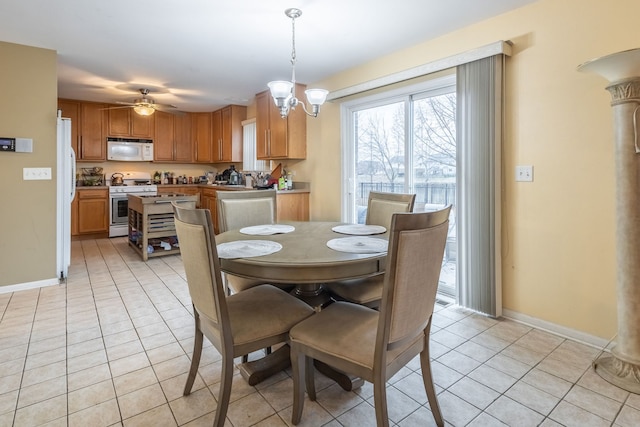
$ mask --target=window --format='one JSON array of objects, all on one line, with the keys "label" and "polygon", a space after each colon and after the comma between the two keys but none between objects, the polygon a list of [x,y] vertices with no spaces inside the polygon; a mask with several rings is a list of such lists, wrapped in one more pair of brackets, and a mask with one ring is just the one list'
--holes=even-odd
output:
[{"label": "window", "polygon": [[348,129],[346,136],[344,172],[350,184],[346,186],[343,196],[343,217],[345,221],[363,223],[365,219],[369,192],[376,191],[416,194],[415,212],[436,210],[449,204],[453,205],[450,220],[450,227],[441,276],[440,292],[455,298],[456,286],[456,229],[455,225],[456,171],[456,99],[455,76],[451,75],[424,83],[345,104],[343,117],[347,120],[342,129]]}]

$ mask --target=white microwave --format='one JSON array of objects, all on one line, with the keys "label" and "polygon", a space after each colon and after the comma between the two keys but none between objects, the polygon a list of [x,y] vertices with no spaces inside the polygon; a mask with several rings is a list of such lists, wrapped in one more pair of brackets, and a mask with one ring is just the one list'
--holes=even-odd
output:
[{"label": "white microwave", "polygon": [[149,139],[114,138],[109,136],[107,139],[107,160],[122,161],[153,161],[153,141]]}]

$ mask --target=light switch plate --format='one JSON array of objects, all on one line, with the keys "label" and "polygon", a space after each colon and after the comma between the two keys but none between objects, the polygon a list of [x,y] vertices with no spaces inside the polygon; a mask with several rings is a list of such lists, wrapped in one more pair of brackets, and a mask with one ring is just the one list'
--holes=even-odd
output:
[{"label": "light switch plate", "polygon": [[51,169],[52,168],[46,167],[44,168],[23,168],[23,180],[52,180]]},{"label": "light switch plate", "polygon": [[525,182],[532,182],[533,180],[533,166],[531,165],[522,165],[520,166],[516,166],[516,172],[515,170],[516,175],[515,177],[516,181]]}]

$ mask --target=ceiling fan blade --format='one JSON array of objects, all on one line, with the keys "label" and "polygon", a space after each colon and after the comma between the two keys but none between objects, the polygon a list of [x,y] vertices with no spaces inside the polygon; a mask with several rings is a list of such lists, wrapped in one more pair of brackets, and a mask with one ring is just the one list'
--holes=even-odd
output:
[{"label": "ceiling fan blade", "polygon": [[155,103],[153,104],[156,108],[157,107],[160,109],[176,109],[178,108],[174,105],[170,104],[161,104]]},{"label": "ceiling fan blade", "polygon": [[119,109],[128,108],[132,108],[136,105],[133,104],[128,105],[114,107],[110,107],[99,109],[102,110],[108,110]]},{"label": "ceiling fan blade", "polygon": [[167,112],[172,113],[177,113],[179,114],[183,112],[178,111],[176,106],[168,104],[154,104],[153,107],[154,108],[159,111]]},{"label": "ceiling fan blade", "polygon": [[135,103],[120,101],[115,101],[116,104],[120,104],[129,106],[133,106],[137,105]]}]

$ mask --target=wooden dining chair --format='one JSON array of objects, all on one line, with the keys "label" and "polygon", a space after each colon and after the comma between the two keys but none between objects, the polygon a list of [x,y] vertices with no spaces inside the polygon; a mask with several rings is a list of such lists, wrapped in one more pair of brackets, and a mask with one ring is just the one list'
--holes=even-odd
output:
[{"label": "wooden dining chair", "polygon": [[217,191],[217,198],[218,226],[220,233],[234,229],[238,229],[249,226],[268,224],[274,224],[276,220],[277,207],[276,200],[276,190],[270,189],[266,190],[251,190]]},{"label": "wooden dining chair", "polygon": [[378,427],[389,425],[386,397],[386,381],[419,354],[424,385],[433,416],[438,426],[444,425],[433,383],[429,352],[430,330],[441,266],[448,229],[448,221],[432,226],[431,213],[406,213],[392,215],[386,273],[384,277],[382,298],[379,311],[360,305],[347,302],[336,302],[293,327],[290,332],[291,357],[294,387],[294,402],[291,422],[295,425],[301,421],[304,402],[305,383],[310,400],[316,400],[314,381],[313,360],[317,360],[346,373],[354,375],[373,383],[376,421]]},{"label": "wooden dining chair", "polygon": [[[394,213],[404,213],[413,211],[416,195],[412,194],[377,192],[371,191],[369,194],[367,211],[365,220],[365,224],[384,226],[388,231],[391,223],[391,218]],[[368,278],[340,281],[327,284],[327,288],[335,299],[352,302],[372,307],[377,307],[380,302],[382,291],[382,283],[385,277],[382,274]]]},{"label": "wooden dining chair", "polygon": [[414,207],[416,195],[412,194],[399,193],[379,192],[372,191],[369,193],[367,209],[365,220],[365,224],[372,225],[384,226],[388,231],[391,224],[391,218],[394,213],[412,212]]},{"label": "wooden dining chair", "polygon": [[[217,198],[218,228],[220,233],[230,230],[257,225],[272,224],[276,222],[277,207],[276,198],[276,190],[271,189],[267,190],[249,190],[227,191],[217,191]],[[262,283],[254,280],[224,273],[224,280],[228,293],[237,293]]]},{"label": "wooden dining chair", "polygon": [[175,225],[189,290],[192,301],[195,324],[195,339],[190,369],[183,394],[189,395],[197,374],[203,343],[203,334],[212,343],[222,356],[222,368],[217,408],[213,426],[220,427],[224,425],[230,397],[235,358],[263,348],[288,341],[288,331],[296,324],[314,313],[313,309],[303,302],[280,289],[270,285],[261,285],[227,297],[223,287],[210,210],[183,208],[173,203]]}]

